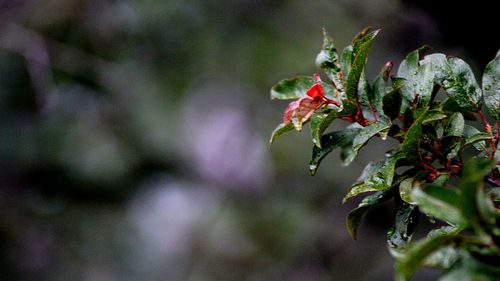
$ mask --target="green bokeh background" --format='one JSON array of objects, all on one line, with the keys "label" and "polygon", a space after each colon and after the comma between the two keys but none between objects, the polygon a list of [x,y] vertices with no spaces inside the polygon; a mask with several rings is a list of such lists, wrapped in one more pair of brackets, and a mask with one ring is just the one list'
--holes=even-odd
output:
[{"label": "green bokeh background", "polygon": [[[325,160],[315,178],[309,175],[307,167],[311,146],[308,129],[282,137],[269,149],[267,139],[280,120],[286,102],[269,100],[269,87],[284,77],[315,73],[314,59],[322,43],[321,28],[328,29],[338,47],[346,46],[357,32],[369,25],[382,29],[369,54],[368,75],[372,79],[386,60],[399,62],[406,53],[424,44],[470,62],[477,74],[500,47],[498,38],[478,36],[478,28],[495,35],[494,10],[488,1],[479,1],[473,6],[425,1],[370,0],[366,1],[230,0],[145,0],[141,1],[109,0],[0,1],[0,280],[295,280],[391,280],[393,261],[385,246],[385,230],[393,217],[391,203],[370,212],[355,241],[348,237],[343,218],[356,202],[342,205],[340,199],[367,162],[380,157],[395,144],[390,141],[369,144],[351,166],[342,168],[335,153]],[[433,280],[438,272],[422,269],[414,280]]]}]

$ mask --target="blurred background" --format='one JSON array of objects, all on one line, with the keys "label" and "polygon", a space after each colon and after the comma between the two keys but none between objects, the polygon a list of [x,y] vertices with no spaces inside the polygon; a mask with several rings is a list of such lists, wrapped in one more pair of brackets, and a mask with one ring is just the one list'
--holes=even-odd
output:
[{"label": "blurred background", "polygon": [[[387,60],[399,62],[408,52],[424,44],[432,45],[437,51],[461,57],[469,62],[478,75],[500,47],[495,10],[488,1],[475,1],[467,6],[455,2],[382,0],[353,1],[345,0],[141,0],[0,0],[0,280],[166,280],[170,281],[237,280],[348,280],[392,280],[393,261],[385,246],[385,230],[393,218],[391,203],[368,213],[369,221],[361,226],[357,242],[348,237],[344,222],[347,212],[359,202],[342,205],[341,198],[367,162],[379,158],[395,144],[390,141],[369,144],[351,167],[341,167],[336,152],[327,158],[315,177],[310,176],[307,169],[311,147],[308,129],[286,135],[269,148],[268,137],[281,118],[286,101],[269,101],[269,88],[282,78],[317,72],[313,62],[322,42],[321,27],[328,29],[339,49],[345,47],[357,32],[369,25],[383,30],[370,51],[368,75],[372,79]],[[422,270],[414,280],[434,280],[439,272]]]}]

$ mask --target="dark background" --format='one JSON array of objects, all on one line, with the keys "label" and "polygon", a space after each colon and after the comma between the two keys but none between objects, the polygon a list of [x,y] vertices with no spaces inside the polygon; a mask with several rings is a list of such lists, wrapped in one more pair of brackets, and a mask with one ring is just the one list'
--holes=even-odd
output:
[{"label": "dark background", "polygon": [[[283,136],[270,150],[266,140],[279,121],[286,102],[269,100],[269,88],[282,78],[315,72],[314,60],[322,42],[321,27],[328,29],[339,49],[346,46],[357,32],[369,25],[383,30],[370,51],[368,75],[372,79],[386,61],[393,60],[397,63],[410,51],[424,44],[433,46],[436,51],[460,57],[470,63],[479,81],[481,71],[499,48],[498,17],[492,0],[464,4],[454,1],[385,1],[213,0],[161,1],[48,0],[44,1],[2,0],[0,4],[0,280],[305,280],[391,280],[393,261],[385,246],[385,231],[393,217],[391,203],[369,213],[356,242],[348,236],[344,223],[345,215],[357,202],[341,205],[341,198],[367,162],[382,156],[394,143],[370,143],[351,167],[342,167],[335,152],[325,160],[316,177],[309,176],[307,167],[311,146],[308,129]],[[435,280],[438,271],[421,270],[414,280]]]}]

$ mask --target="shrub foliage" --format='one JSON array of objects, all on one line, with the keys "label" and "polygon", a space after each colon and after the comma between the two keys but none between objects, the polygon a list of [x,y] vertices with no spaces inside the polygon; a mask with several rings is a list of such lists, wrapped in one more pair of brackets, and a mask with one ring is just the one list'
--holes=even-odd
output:
[{"label": "shrub foliage", "polygon": [[[363,216],[370,208],[387,200],[393,200],[397,207],[394,224],[387,232],[388,251],[395,257],[395,280],[409,280],[420,266],[429,266],[443,269],[444,273],[440,280],[500,280],[500,146],[500,52],[485,68],[481,80],[477,80],[469,65],[459,58],[439,53],[428,54],[429,48],[424,46],[408,54],[393,74],[393,62],[386,63],[372,82],[368,81],[365,70],[369,48],[379,31],[366,28],[354,37],[352,44],[339,51],[325,30],[323,46],[316,58],[316,64],[326,75],[324,82],[319,75],[294,77],[280,81],[271,89],[271,99],[293,99],[285,110],[282,123],[276,128],[270,139],[271,143],[283,134],[295,130],[301,131],[304,123],[309,122],[313,147],[309,168],[312,175],[316,173],[323,159],[335,149],[340,149],[340,157],[344,165],[349,165],[369,140],[394,138],[400,145],[387,152],[385,158],[368,163],[358,180],[348,189],[343,201],[359,196],[364,197],[356,208],[347,215],[346,224],[350,234],[355,240],[358,227]],[[423,239],[411,240],[422,212],[437,225]],[[340,131],[327,132],[330,125],[338,118],[351,123]],[[489,123],[486,113],[496,122]]]}]

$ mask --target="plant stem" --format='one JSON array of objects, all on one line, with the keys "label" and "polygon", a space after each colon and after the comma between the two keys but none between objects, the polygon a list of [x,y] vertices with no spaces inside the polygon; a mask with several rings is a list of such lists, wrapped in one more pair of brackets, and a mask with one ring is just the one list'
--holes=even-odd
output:
[{"label": "plant stem", "polygon": [[478,111],[478,114],[484,126],[486,131],[489,135],[493,137],[492,128],[491,126],[487,120],[485,116],[482,112],[483,111]]}]

